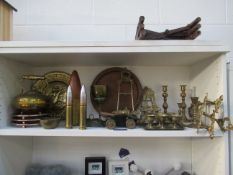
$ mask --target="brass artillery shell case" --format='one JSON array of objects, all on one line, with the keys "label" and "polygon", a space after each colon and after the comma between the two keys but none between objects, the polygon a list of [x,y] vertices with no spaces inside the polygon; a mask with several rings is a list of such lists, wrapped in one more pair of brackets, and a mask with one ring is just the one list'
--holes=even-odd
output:
[{"label": "brass artillery shell case", "polygon": [[78,99],[73,99],[72,102],[72,125],[74,126],[78,126],[79,125],[80,107],[79,108],[80,104],[80,100]]},{"label": "brass artillery shell case", "polygon": [[86,120],[87,110],[87,106],[85,105],[80,105],[80,128],[81,130],[85,130],[86,128]]},{"label": "brass artillery shell case", "polygon": [[65,127],[69,129],[73,128],[72,127],[72,106],[66,106],[66,122]]}]

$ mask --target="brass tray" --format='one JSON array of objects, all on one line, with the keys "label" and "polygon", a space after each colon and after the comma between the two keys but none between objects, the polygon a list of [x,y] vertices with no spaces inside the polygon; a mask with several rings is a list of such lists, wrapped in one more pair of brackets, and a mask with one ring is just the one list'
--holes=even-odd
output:
[{"label": "brass tray", "polygon": [[69,83],[70,78],[70,74],[63,72],[49,72],[44,75],[44,79],[42,80],[38,80],[32,85],[33,90],[37,90],[38,91],[49,98],[50,99],[49,104],[50,104],[49,108],[49,112],[51,116],[56,117],[63,119],[65,118],[65,113],[66,97],[66,93]]},{"label": "brass tray", "polygon": [[[99,112],[108,112],[110,113],[116,110],[117,105],[118,93],[118,82],[121,78],[121,75],[122,71],[126,71],[130,73],[131,74],[131,78],[133,81],[133,92],[134,104],[134,108],[137,109],[141,102],[142,98],[142,92],[143,90],[140,82],[136,75],[131,72],[131,71],[125,68],[115,67],[111,68],[109,68],[99,73],[94,80],[91,86],[93,90],[93,85],[106,85],[107,89],[107,96],[103,104],[98,104],[95,100],[92,89],[90,93],[91,101],[94,108]],[[125,108],[126,107],[130,110],[132,110],[131,99],[126,95],[121,96],[121,97],[119,109]],[[128,87],[124,87],[124,85],[122,91],[128,91],[131,89]]]}]

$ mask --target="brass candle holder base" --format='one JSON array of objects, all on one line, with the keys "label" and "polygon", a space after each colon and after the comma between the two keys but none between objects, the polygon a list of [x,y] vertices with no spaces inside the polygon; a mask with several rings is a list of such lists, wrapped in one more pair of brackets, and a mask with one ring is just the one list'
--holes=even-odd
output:
[{"label": "brass candle holder base", "polygon": [[158,113],[157,115],[153,115],[155,114],[145,116],[145,122],[146,124],[144,128],[146,130],[183,130],[184,128],[182,124],[182,116],[179,115],[175,113]]}]

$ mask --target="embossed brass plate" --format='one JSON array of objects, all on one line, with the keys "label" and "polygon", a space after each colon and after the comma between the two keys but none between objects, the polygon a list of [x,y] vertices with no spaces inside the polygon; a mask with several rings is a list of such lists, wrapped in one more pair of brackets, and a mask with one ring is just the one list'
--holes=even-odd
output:
[{"label": "embossed brass plate", "polygon": [[65,117],[65,113],[66,95],[66,91],[69,83],[70,77],[71,76],[67,73],[63,72],[49,72],[44,75],[44,79],[41,79],[35,82],[32,87],[33,89],[38,91],[44,95],[45,95],[50,98],[49,104],[50,104],[49,108],[51,115],[55,117],[59,117],[62,119],[66,118]]}]

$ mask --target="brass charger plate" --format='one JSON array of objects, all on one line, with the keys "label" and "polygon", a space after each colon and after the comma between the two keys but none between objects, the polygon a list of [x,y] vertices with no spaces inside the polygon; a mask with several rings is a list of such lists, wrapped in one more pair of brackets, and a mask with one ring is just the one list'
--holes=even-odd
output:
[{"label": "brass charger plate", "polygon": [[49,72],[44,75],[44,78],[45,79],[36,81],[33,85],[33,89],[38,91],[49,98],[50,99],[49,104],[50,104],[49,109],[50,115],[55,117],[59,117],[64,120],[65,116],[66,96],[66,92],[69,84],[70,76],[68,73],[62,72]]},{"label": "brass charger plate", "polygon": [[[142,98],[142,94],[143,90],[140,82],[136,75],[134,74],[129,70],[125,68],[115,67],[111,68],[109,68],[99,73],[96,77],[93,82],[92,82],[90,95],[92,104],[96,111],[101,112],[108,112],[110,113],[116,110],[117,105],[118,93],[118,82],[121,78],[121,75],[122,71],[126,71],[130,73],[131,74],[131,78],[133,81],[133,90],[134,106],[135,110],[137,109],[141,102]],[[107,96],[103,104],[99,104],[95,101],[93,93],[93,86],[96,85],[106,85],[107,87]],[[132,110],[131,104],[131,100],[130,95],[121,95],[120,98],[119,106],[119,110],[123,110],[126,106],[129,110]],[[130,90],[129,86],[128,86],[123,85],[121,91],[127,92],[131,91]]]}]

